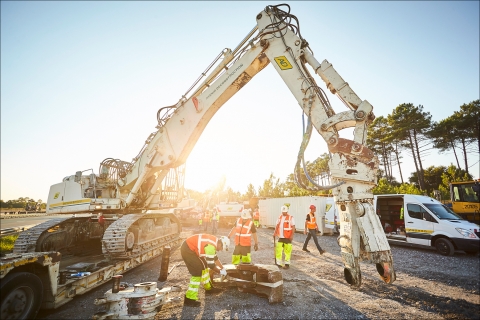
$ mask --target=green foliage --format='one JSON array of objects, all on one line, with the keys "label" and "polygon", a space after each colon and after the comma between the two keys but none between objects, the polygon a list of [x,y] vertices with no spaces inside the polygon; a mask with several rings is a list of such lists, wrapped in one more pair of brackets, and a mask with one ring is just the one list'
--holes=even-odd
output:
[{"label": "green foliage", "polygon": [[395,190],[394,186],[393,186],[388,182],[386,178],[381,178],[378,182],[376,187],[374,187],[372,191],[374,195],[375,194],[389,194],[396,193]]},{"label": "green foliage", "polygon": [[10,236],[5,236],[0,238],[0,253],[4,254],[12,252],[15,240],[18,238],[18,235],[8,235]]},{"label": "green foliage", "polygon": [[259,192],[258,193],[260,197],[266,197],[277,198],[284,197],[284,184],[280,182],[280,179],[275,177],[272,172],[269,178],[264,181],[263,186],[259,188]]},{"label": "green foliage", "polygon": [[0,200],[0,208],[5,209],[23,209],[26,207],[27,203],[37,203],[37,202],[41,203],[41,209],[46,209],[46,203],[43,203],[41,199],[40,199],[36,201],[32,198],[26,197],[21,197],[15,200],[10,200],[6,201]]}]

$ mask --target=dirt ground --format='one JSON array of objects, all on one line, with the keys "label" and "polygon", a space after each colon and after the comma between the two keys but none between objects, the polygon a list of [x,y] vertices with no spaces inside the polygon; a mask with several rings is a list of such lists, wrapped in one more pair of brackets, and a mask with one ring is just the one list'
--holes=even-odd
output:
[{"label": "dirt ground", "polygon": [[[205,296],[203,288],[199,294],[202,305],[198,308],[183,306],[183,297],[188,285],[190,276],[184,264],[178,265],[169,276],[164,286],[180,286],[183,291],[170,293],[170,297],[180,297],[182,301],[164,305],[154,319],[480,319],[480,263],[479,256],[469,256],[460,251],[451,257],[440,256],[436,251],[396,246],[392,246],[392,250],[397,279],[391,286],[381,281],[373,264],[362,263],[362,287],[356,290],[352,289],[343,278],[343,265],[340,255],[340,248],[336,241],[336,236],[319,237],[320,244],[328,252],[322,256],[318,254],[312,239],[309,245],[310,253],[301,251],[305,235],[296,233],[294,240],[291,266],[289,270],[282,269],[284,298],[282,303],[270,304],[266,298],[251,294],[240,292],[235,288],[229,288],[218,294]],[[53,311],[41,311],[37,318],[42,319],[91,319],[94,313],[102,311],[102,307],[93,305],[94,298],[100,298],[112,286],[108,283]],[[157,257],[143,265],[126,273],[122,280],[131,284],[157,280],[160,268],[161,257]],[[267,264],[274,264],[272,229],[258,229],[259,250],[252,253],[252,263]],[[182,262],[179,247],[172,248],[170,267]],[[220,260],[225,264],[231,263],[231,251],[219,253]],[[185,237],[196,232],[193,228],[185,228],[180,236]],[[229,230],[221,228],[217,236],[228,234]]]}]

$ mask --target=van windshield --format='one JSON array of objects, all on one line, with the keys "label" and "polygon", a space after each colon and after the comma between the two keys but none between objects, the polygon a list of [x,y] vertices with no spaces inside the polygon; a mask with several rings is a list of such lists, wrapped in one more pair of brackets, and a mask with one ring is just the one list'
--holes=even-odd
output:
[{"label": "van windshield", "polygon": [[429,209],[432,213],[440,219],[453,220],[465,220],[462,218],[447,207],[446,207],[441,204],[427,203],[423,203],[423,205]]}]

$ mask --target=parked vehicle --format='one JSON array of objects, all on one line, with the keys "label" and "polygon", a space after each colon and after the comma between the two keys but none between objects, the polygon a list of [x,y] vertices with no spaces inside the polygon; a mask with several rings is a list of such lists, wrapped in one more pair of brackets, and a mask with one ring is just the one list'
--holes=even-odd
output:
[{"label": "parked vehicle", "polygon": [[317,209],[316,213],[317,217],[317,222],[321,235],[328,234],[333,234],[337,232],[335,228],[336,224],[335,222],[339,222],[337,211],[333,198],[334,197],[312,196],[305,196],[301,197],[271,198],[259,201],[260,225],[267,227],[274,227],[278,218],[281,214],[280,209],[282,205],[289,205],[289,214],[294,217],[296,224],[296,230],[303,232],[306,215],[308,214],[310,205],[315,205]]},{"label": "parked vehicle", "polygon": [[242,203],[234,202],[221,202],[215,206],[220,215],[219,226],[224,227],[234,226],[236,220],[240,217],[243,210],[244,210],[244,206]]},{"label": "parked vehicle", "polygon": [[[477,254],[480,250],[480,226],[465,220],[440,202],[432,198],[425,196],[406,194],[374,195],[374,206],[390,244],[406,244],[423,246],[428,247],[435,247],[440,254],[447,256],[453,255],[456,250],[464,251],[468,254]],[[400,213],[403,207],[403,219]]]}]

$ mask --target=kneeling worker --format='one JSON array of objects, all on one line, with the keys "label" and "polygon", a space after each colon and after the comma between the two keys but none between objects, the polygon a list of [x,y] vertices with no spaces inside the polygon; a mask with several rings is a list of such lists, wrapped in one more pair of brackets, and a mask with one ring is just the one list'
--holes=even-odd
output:
[{"label": "kneeling worker", "polygon": [[198,307],[202,304],[198,300],[198,291],[201,283],[203,285],[207,294],[217,293],[222,290],[213,287],[210,279],[213,272],[220,273],[223,277],[228,274],[217,256],[217,251],[222,251],[224,247],[229,247],[228,239],[223,240],[212,235],[206,234],[196,234],[187,238],[183,243],[181,247],[181,254],[187,268],[191,275],[190,283],[184,299],[184,305]]},{"label": "kneeling worker", "polygon": [[251,216],[248,210],[244,210],[241,215],[241,217],[237,219],[235,228],[234,226],[228,236],[230,239],[234,233],[235,235],[235,248],[232,257],[232,264],[237,265],[241,263],[251,263],[251,241],[252,235],[255,243],[254,248],[256,252],[258,249],[258,240],[256,232],[256,228],[251,219]]}]

